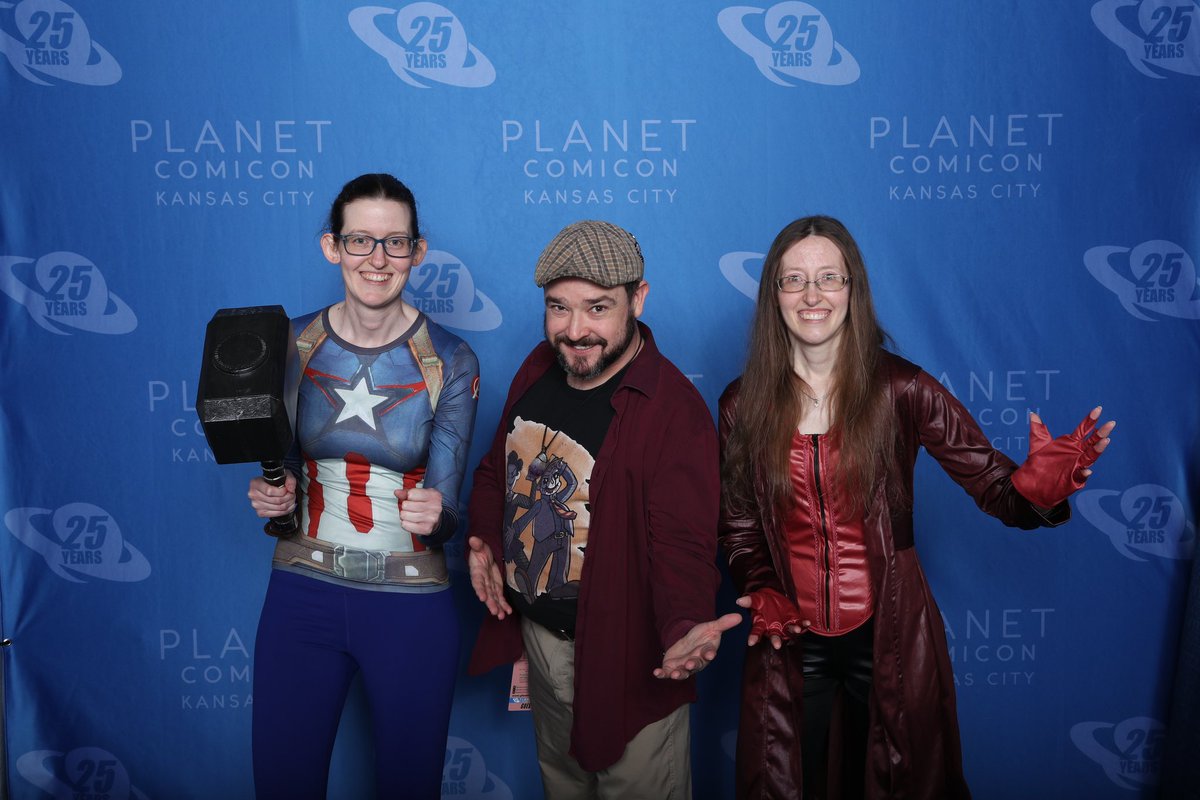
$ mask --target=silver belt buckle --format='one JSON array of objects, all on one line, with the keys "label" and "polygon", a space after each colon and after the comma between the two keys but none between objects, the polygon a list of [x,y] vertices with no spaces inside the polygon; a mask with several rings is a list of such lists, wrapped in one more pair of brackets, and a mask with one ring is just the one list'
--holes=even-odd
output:
[{"label": "silver belt buckle", "polygon": [[361,582],[384,583],[386,575],[385,565],[386,561],[386,554],[381,552],[367,551],[348,548],[342,545],[335,545],[332,571],[334,575],[351,580]]}]

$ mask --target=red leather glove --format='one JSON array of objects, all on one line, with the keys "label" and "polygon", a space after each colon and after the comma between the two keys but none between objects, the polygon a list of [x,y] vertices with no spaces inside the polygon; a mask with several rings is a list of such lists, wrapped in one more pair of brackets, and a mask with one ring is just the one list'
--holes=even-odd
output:
[{"label": "red leather glove", "polygon": [[792,635],[787,629],[792,626],[800,626],[800,612],[793,602],[781,593],[773,589],[765,588],[749,593],[751,616],[750,636],[779,636],[785,639]]},{"label": "red leather glove", "polygon": [[1103,432],[1097,430],[1096,421],[1090,412],[1072,433],[1052,439],[1047,428],[1035,414],[1030,417],[1029,453],[1026,460],[1011,476],[1012,483],[1019,493],[1033,504],[1045,508],[1055,507],[1084,485],[1087,477],[1084,473],[1098,458],[1103,449],[1096,447],[1112,427]]}]

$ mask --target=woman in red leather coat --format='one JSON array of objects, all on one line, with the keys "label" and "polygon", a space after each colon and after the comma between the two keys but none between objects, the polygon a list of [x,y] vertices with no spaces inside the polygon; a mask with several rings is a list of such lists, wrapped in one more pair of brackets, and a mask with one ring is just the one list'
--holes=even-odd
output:
[{"label": "woman in red leather coat", "polygon": [[1037,415],[1031,415],[1030,456],[1020,468],[992,446],[963,406],[929,374],[883,349],[886,337],[875,316],[866,269],[856,244],[844,225],[826,216],[793,221],[775,238],[764,264],[745,372],[721,397],[722,487],[721,538],[742,606],[751,610],[737,753],[738,798],[965,798],[952,669],[940,615],[913,548],[912,505],[913,464],[922,446],[985,512],[1021,529],[1059,525],[1070,517],[1066,498],[1086,480],[1115,423],[1096,428],[1100,408],[1095,408],[1072,434],[1052,440]]}]

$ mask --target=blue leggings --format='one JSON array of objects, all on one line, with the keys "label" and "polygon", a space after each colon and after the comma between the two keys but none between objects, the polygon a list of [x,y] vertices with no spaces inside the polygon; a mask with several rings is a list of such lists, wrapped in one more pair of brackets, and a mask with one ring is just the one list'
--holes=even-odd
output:
[{"label": "blue leggings", "polygon": [[439,798],[459,645],[459,627],[450,590],[421,594],[361,590],[273,569],[256,638],[253,686],[253,761],[257,798],[325,798],[331,755],[341,714],[352,679],[361,670],[370,708],[375,747],[376,790],[379,797]]}]

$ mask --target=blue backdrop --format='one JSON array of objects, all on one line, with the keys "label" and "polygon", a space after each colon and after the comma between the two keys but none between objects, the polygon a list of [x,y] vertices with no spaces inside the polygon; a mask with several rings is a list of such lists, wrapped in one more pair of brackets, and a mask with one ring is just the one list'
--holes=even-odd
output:
[{"label": "blue backdrop", "polygon": [[[560,226],[581,218],[608,218],[640,237],[651,287],[646,316],[661,346],[712,404],[739,371],[758,273],[770,239],[787,221],[810,212],[840,216],[861,241],[879,310],[901,351],[955,391],[999,448],[1021,461],[1031,409],[1062,434],[1097,402],[1121,424],[1066,527],[1028,534],[1008,530],[982,514],[927,458],[918,474],[918,548],[942,608],[956,673],[967,775],[978,798],[1149,798],[1159,782],[1195,538],[1200,332],[1197,130],[1200,124],[1200,9],[1190,0],[1103,0],[1093,3],[802,3],[733,6],[723,2],[415,3],[402,4],[8,0],[0,2],[0,366],[0,592],[8,785],[14,798],[248,798],[252,646],[272,549],[244,496],[254,466],[216,466],[193,410],[204,326],[217,308],[281,303],[293,316],[336,300],[341,278],[317,249],[321,221],[342,182],[364,171],[392,171],[415,189],[431,254],[409,281],[409,299],[471,342],[483,365],[474,464],[495,427],[510,376],[542,332],[534,260]],[[442,796],[492,799],[540,797],[529,714],[507,711],[508,674],[459,678]],[[704,674],[694,717],[697,796],[730,797],[743,627]],[[355,799],[369,793],[369,730],[357,695],[340,730],[330,796]],[[451,575],[469,643],[481,617],[455,540]],[[718,605],[733,609],[727,584]]]}]

